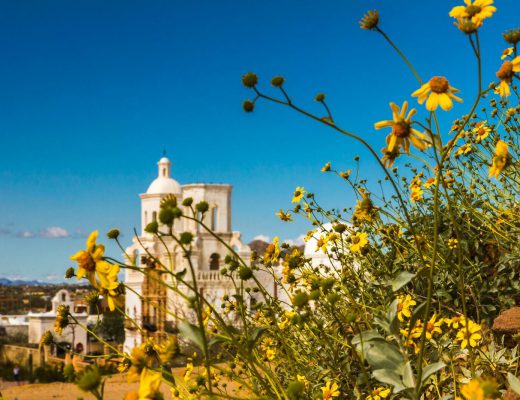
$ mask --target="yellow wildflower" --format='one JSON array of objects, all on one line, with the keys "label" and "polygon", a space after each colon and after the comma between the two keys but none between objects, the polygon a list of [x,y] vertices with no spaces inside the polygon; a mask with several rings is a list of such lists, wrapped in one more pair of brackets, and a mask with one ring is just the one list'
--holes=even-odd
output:
[{"label": "yellow wildflower", "polygon": [[354,253],[360,252],[368,243],[367,234],[366,232],[357,232],[353,234],[352,234],[350,238],[351,240],[350,251]]},{"label": "yellow wildflower", "polygon": [[509,153],[508,144],[500,139],[495,148],[493,160],[492,165],[489,170],[489,177],[493,176],[498,179],[499,176],[503,169],[509,164],[511,160],[511,156]]},{"label": "yellow wildflower", "polygon": [[317,240],[315,252],[320,250],[325,253],[329,240],[329,236],[327,235],[321,235],[319,239]]},{"label": "yellow wildflower", "polygon": [[399,149],[397,147],[395,148],[391,151],[389,151],[387,147],[385,147],[380,150],[383,154],[383,156],[381,160],[383,164],[386,168],[388,168],[392,167],[393,163],[394,163],[395,159],[399,157],[400,153]]},{"label": "yellow wildflower", "polygon": [[390,394],[391,393],[391,389],[383,387],[378,387],[371,392],[371,394],[366,397],[366,400],[379,400],[387,398]]},{"label": "yellow wildflower", "polygon": [[473,134],[475,134],[475,139],[476,143],[479,143],[490,135],[488,134],[493,130],[487,125],[487,121],[481,121],[476,124],[472,131]]},{"label": "yellow wildflower", "polygon": [[490,18],[496,10],[496,7],[493,6],[493,0],[476,0],[473,2],[470,0],[464,0],[465,6],[456,6],[449,12],[449,16],[459,19],[469,19],[474,23],[478,23],[482,22],[486,18]]},{"label": "yellow wildflower", "polygon": [[513,53],[514,49],[514,47],[508,47],[502,52],[501,59],[503,60]]},{"label": "yellow wildflower", "polygon": [[500,85],[496,88],[495,93],[499,94],[503,98],[504,98],[510,95],[510,89],[509,85],[511,84],[516,72],[520,72],[520,56],[516,56],[512,61],[505,60],[500,68],[496,73],[496,77],[500,79]]},{"label": "yellow wildflower", "polygon": [[331,169],[331,163],[329,162],[327,162],[324,167],[321,168],[321,172],[329,172]]},{"label": "yellow wildflower", "polygon": [[469,382],[461,387],[460,392],[465,400],[494,400],[500,398],[500,396],[497,392],[497,385],[496,381],[490,379],[476,378],[478,379],[473,379]]},{"label": "yellow wildflower", "polygon": [[458,247],[458,240],[455,238],[451,238],[449,239],[447,244],[450,249],[454,249]]},{"label": "yellow wildflower", "polygon": [[430,177],[432,178],[428,178],[426,182],[425,182],[423,186],[428,189],[433,186],[436,185],[436,178]]},{"label": "yellow wildflower", "polygon": [[373,205],[373,203],[368,194],[363,191],[361,193],[362,200],[358,200],[353,215],[353,220],[357,222],[360,221],[365,220],[369,221],[373,219],[377,212],[378,208]]},{"label": "yellow wildflower", "polygon": [[406,153],[409,153],[410,146],[410,142],[417,148],[420,150],[426,150],[427,145],[424,134],[411,127],[411,118],[416,113],[416,109],[411,109],[407,116],[408,104],[406,100],[401,108],[391,101],[390,106],[393,112],[393,120],[386,120],[375,123],[374,126],[377,130],[387,127],[391,127],[392,129],[391,133],[386,137],[387,152],[391,152],[395,149],[403,148]]},{"label": "yellow wildflower", "polygon": [[442,330],[439,328],[441,327],[443,323],[443,319],[437,320],[437,317],[435,313],[430,319],[426,325],[426,338],[427,340],[431,340],[434,334],[437,333],[442,333]]},{"label": "yellow wildflower", "polygon": [[299,203],[303,197],[305,193],[305,189],[302,187],[300,187],[298,186],[293,194],[292,203]]},{"label": "yellow wildflower", "polygon": [[460,146],[457,150],[454,155],[456,157],[470,153],[472,151],[471,144],[469,143],[465,143],[464,145]]},{"label": "yellow wildflower", "polygon": [[398,301],[397,312],[397,316],[400,321],[403,322],[405,317],[410,319],[411,313],[411,307],[417,304],[415,300],[410,296],[412,295],[406,294],[408,295],[403,295],[399,296]]},{"label": "yellow wildflower", "polygon": [[288,212],[284,212],[281,208],[277,214],[276,212],[276,217],[277,215],[280,219],[281,220],[287,222],[291,222],[294,220],[291,218],[291,214]]},{"label": "yellow wildflower", "polygon": [[267,265],[272,265],[277,263],[280,255],[279,239],[276,235],[273,240],[273,243],[269,244],[266,249],[264,255],[264,263]]},{"label": "yellow wildflower", "polygon": [[309,230],[304,238],[305,243],[306,242],[310,240],[316,232],[316,230],[310,230],[310,232]]},{"label": "yellow wildflower", "polygon": [[412,97],[418,97],[419,104],[426,102],[426,109],[430,111],[435,111],[439,105],[445,112],[451,109],[453,105],[452,100],[462,102],[462,99],[452,94],[460,91],[459,90],[451,86],[446,78],[441,76],[435,76],[428,82],[422,85],[419,89],[412,93]]},{"label": "yellow wildflower", "polygon": [[186,367],[183,378],[185,382],[189,382],[191,377],[191,375],[194,369],[193,363],[190,362],[186,364]]},{"label": "yellow wildflower", "polygon": [[481,331],[481,326],[478,324],[468,319],[461,327],[457,333],[455,340],[460,343],[461,348],[464,349],[469,345],[471,347],[476,347],[482,338]]},{"label": "yellow wildflower", "polygon": [[325,400],[329,400],[333,398],[334,397],[339,397],[340,393],[339,388],[336,382],[327,381],[325,385],[326,386],[321,387],[322,393],[322,399]]},{"label": "yellow wildflower", "polygon": [[160,391],[162,377],[160,372],[153,371],[147,368],[142,371],[141,375],[138,394],[139,396],[139,400],[163,400],[163,396]]},{"label": "yellow wildflower", "polygon": [[360,27],[363,29],[370,30],[377,28],[379,21],[379,15],[377,10],[372,10],[374,11],[369,11],[364,15],[359,23],[360,23]]},{"label": "yellow wildflower", "polygon": [[90,234],[86,242],[86,250],[81,250],[69,258],[78,263],[77,276],[78,280],[86,276],[87,278],[94,287],[100,287],[96,279],[96,271],[98,271],[98,275],[102,279],[102,274],[107,274],[117,269],[116,276],[119,271],[119,267],[116,266],[109,263],[103,259],[105,248],[102,244],[96,244],[96,240],[98,236],[98,231],[96,230]]},{"label": "yellow wildflower", "polygon": [[412,202],[414,202],[422,200],[423,198],[424,191],[422,190],[420,186],[415,185],[411,187],[411,191],[410,198]]},{"label": "yellow wildflower", "polygon": [[303,384],[305,387],[306,388],[308,387],[309,383],[308,379],[303,375],[299,375],[298,373],[297,377],[297,381]]}]

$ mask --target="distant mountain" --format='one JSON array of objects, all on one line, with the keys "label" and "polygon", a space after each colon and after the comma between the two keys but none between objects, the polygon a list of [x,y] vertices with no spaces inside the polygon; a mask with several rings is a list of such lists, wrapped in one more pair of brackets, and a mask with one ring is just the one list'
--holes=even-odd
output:
[{"label": "distant mountain", "polygon": [[52,283],[48,283],[42,282],[35,280],[31,280],[27,281],[23,280],[12,280],[5,278],[0,278],[0,286],[36,286],[53,285]]}]

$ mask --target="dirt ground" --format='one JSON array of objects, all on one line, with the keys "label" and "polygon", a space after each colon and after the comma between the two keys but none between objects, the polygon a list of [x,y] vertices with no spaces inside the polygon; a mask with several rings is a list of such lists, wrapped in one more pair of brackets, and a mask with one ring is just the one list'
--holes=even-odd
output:
[{"label": "dirt ground", "polygon": [[[82,392],[75,384],[58,382],[46,384],[28,384],[14,387],[12,382],[2,382],[0,385],[0,390],[5,400],[76,400],[81,397],[84,400],[92,400],[95,398],[91,394]],[[125,375],[117,374],[108,378],[105,387],[105,400],[122,400],[127,392],[138,388],[138,383],[127,384]],[[163,385],[163,393],[166,399],[170,399],[171,397],[168,385]]]}]

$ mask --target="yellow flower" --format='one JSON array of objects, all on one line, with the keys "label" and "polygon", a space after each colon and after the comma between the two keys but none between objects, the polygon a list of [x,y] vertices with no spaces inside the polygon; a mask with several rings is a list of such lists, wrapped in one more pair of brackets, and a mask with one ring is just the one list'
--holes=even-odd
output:
[{"label": "yellow flower", "polygon": [[299,203],[303,197],[305,193],[305,189],[302,187],[297,187],[293,195],[292,202],[293,203]]},{"label": "yellow flower", "polygon": [[478,379],[473,379],[469,382],[461,387],[460,392],[465,400],[494,400],[500,398],[500,396],[497,392],[497,382],[491,379],[476,378]]},{"label": "yellow flower", "polygon": [[441,327],[443,323],[443,319],[441,319],[437,321],[437,317],[435,313],[430,319],[426,325],[426,339],[431,340],[434,334],[437,333],[442,333],[442,330],[439,328]]},{"label": "yellow flower", "polygon": [[327,235],[321,235],[317,242],[315,251],[319,251],[320,250],[325,253],[329,240],[329,236]]},{"label": "yellow flower", "polygon": [[309,384],[309,381],[307,379],[304,375],[299,375],[298,373],[297,377],[297,381],[301,383],[307,388]]},{"label": "yellow flower", "polygon": [[337,383],[329,381],[327,381],[325,385],[326,386],[321,387],[322,393],[322,399],[324,400],[328,400],[333,398],[334,397],[339,397],[340,393]]},{"label": "yellow flower", "polygon": [[191,375],[194,369],[193,363],[190,362],[186,364],[186,369],[184,373],[183,379],[185,382],[189,382],[190,381]]},{"label": "yellow flower", "polygon": [[360,23],[360,27],[363,29],[370,30],[377,28],[379,21],[379,17],[377,9],[372,11],[368,11],[363,17],[359,23]]},{"label": "yellow flower", "polygon": [[455,238],[451,238],[449,239],[447,244],[450,249],[454,249],[458,247],[458,240]]},{"label": "yellow flower", "polygon": [[508,47],[502,52],[501,59],[503,60],[513,53],[514,49],[514,47]]},{"label": "yellow flower", "polygon": [[430,79],[430,81],[422,85],[419,89],[412,93],[412,97],[418,97],[419,104],[426,102],[426,109],[430,111],[435,111],[439,105],[445,112],[451,109],[453,105],[452,100],[462,102],[462,99],[452,94],[460,91],[459,90],[451,86],[446,78],[441,76],[435,76]]},{"label": "yellow flower", "polygon": [[378,208],[374,206],[372,201],[367,193],[361,192],[362,199],[358,200],[353,215],[353,221],[357,222],[365,220],[370,221],[375,217]]},{"label": "yellow flower", "polygon": [[488,134],[493,130],[487,125],[487,121],[481,121],[476,124],[472,131],[473,134],[475,134],[475,143],[479,143],[490,135]]},{"label": "yellow flower", "polygon": [[316,232],[316,230],[310,230],[310,232],[309,230],[304,238],[305,243],[306,242],[310,240]]},{"label": "yellow flower", "polygon": [[464,0],[465,6],[457,6],[453,7],[449,14],[451,17],[459,19],[469,19],[474,23],[478,23],[482,22],[486,18],[491,17],[496,10],[496,7],[492,6],[494,0],[476,0],[473,2],[470,0]]},{"label": "yellow flower", "polygon": [[457,333],[455,340],[460,343],[461,348],[464,349],[469,345],[471,347],[476,347],[482,339],[481,330],[481,326],[470,320],[466,320]]},{"label": "yellow flower", "polygon": [[471,144],[469,143],[465,143],[464,145],[460,146],[457,150],[454,155],[456,157],[470,153],[472,151]]},{"label": "yellow flower", "polygon": [[503,98],[504,98],[510,95],[510,89],[509,85],[511,84],[516,72],[520,72],[520,56],[516,56],[512,61],[506,60],[502,65],[496,73],[496,77],[500,79],[500,85],[496,88],[495,93],[499,94]]},{"label": "yellow flower", "polygon": [[489,170],[489,177],[493,176],[498,179],[499,176],[503,169],[509,164],[511,160],[511,156],[509,153],[508,144],[500,139],[495,148],[493,160],[492,165]]},{"label": "yellow flower", "polygon": [[398,148],[395,148],[391,151],[389,151],[387,147],[385,147],[381,149],[382,154],[383,152],[383,157],[381,158],[382,164],[387,168],[393,167],[392,166],[396,158],[400,157],[400,152]]},{"label": "yellow flower", "polygon": [[291,222],[294,220],[291,218],[291,214],[288,212],[284,212],[281,208],[277,214],[276,212],[276,217],[277,215],[280,219],[281,220],[287,222]]},{"label": "yellow flower", "polygon": [[393,112],[393,120],[386,120],[375,123],[374,126],[377,130],[387,127],[391,127],[393,129],[386,139],[387,146],[386,148],[387,152],[391,152],[395,149],[403,148],[406,153],[409,153],[410,146],[410,142],[417,148],[420,150],[425,150],[428,144],[424,141],[425,137],[422,133],[411,127],[411,118],[416,113],[416,109],[411,109],[407,116],[408,103],[405,101],[401,109],[395,103],[391,102],[390,106]]},{"label": "yellow flower", "polygon": [[114,271],[113,268],[117,268],[116,276],[119,271],[119,268],[103,260],[103,257],[105,249],[102,244],[96,244],[96,240],[98,236],[98,231],[96,230],[90,234],[86,242],[86,250],[81,250],[69,258],[78,263],[77,276],[78,280],[86,276],[87,278],[94,287],[100,287],[96,279],[96,271],[98,271],[98,275],[102,281],[103,280],[103,276]]},{"label": "yellow flower", "polygon": [[350,248],[351,252],[355,253],[359,252],[368,244],[367,233],[363,232],[357,232],[351,235],[351,243]]},{"label": "yellow flower", "polygon": [[327,172],[331,170],[331,163],[329,162],[327,162],[324,167],[321,168],[321,172]]},{"label": "yellow flower", "polygon": [[142,371],[141,375],[138,394],[139,394],[139,400],[163,400],[163,396],[160,391],[162,377],[160,372],[156,372],[146,368]]},{"label": "yellow flower", "polygon": [[404,321],[404,317],[409,318],[410,318],[411,314],[411,307],[417,304],[415,300],[408,294],[407,295],[403,295],[399,296],[398,300],[397,313],[398,319],[402,322]]},{"label": "yellow flower", "polygon": [[422,200],[424,192],[419,185],[415,185],[411,187],[411,191],[410,198],[412,202],[414,202]]},{"label": "yellow flower", "polygon": [[436,178],[434,178],[430,177],[432,178],[428,178],[426,182],[425,182],[423,186],[428,189],[433,186],[436,185]]},{"label": "yellow flower", "polygon": [[267,265],[272,265],[277,263],[280,255],[279,239],[276,235],[273,240],[273,243],[268,245],[265,251],[264,256],[264,263]]},{"label": "yellow flower", "polygon": [[379,387],[375,389],[374,389],[370,395],[366,397],[366,400],[379,400],[387,398],[390,394],[391,393],[391,389],[383,387]]}]

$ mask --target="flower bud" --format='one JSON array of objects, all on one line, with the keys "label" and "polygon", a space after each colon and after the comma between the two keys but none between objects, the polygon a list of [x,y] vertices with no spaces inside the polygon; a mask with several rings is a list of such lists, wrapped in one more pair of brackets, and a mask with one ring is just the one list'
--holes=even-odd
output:
[{"label": "flower bud", "polygon": [[300,399],[303,393],[304,393],[305,387],[304,383],[297,381],[291,381],[288,385],[286,390],[287,394],[291,400],[294,399]]},{"label": "flower bud", "polygon": [[244,111],[248,112],[252,112],[254,109],[254,104],[253,102],[249,100],[245,100],[242,105]]},{"label": "flower bud", "polygon": [[503,33],[503,37],[507,43],[512,44],[514,45],[520,41],[520,28],[516,28],[518,29],[512,29],[508,31]]},{"label": "flower bud", "polygon": [[145,232],[155,234],[158,232],[158,225],[157,221],[153,221],[146,225],[145,229]]},{"label": "flower bud", "polygon": [[258,78],[256,74],[251,72],[249,72],[242,77],[242,83],[245,87],[250,88],[251,88],[255,87],[258,82]]},{"label": "flower bud", "polygon": [[171,209],[167,208],[163,209],[161,209],[159,213],[158,218],[160,222],[166,225],[172,225],[175,217],[174,213]]},{"label": "flower bud", "polygon": [[303,307],[307,304],[308,304],[309,299],[307,293],[303,292],[299,292],[295,294],[292,299],[292,303],[295,307],[299,307],[299,308]]},{"label": "flower bud", "polygon": [[193,238],[193,234],[190,232],[185,232],[181,233],[179,240],[181,244],[186,245],[190,244],[192,242]]},{"label": "flower bud", "polygon": [[166,208],[173,208],[177,206],[177,199],[174,195],[170,194],[169,194],[163,198],[160,203],[160,207],[161,209]]},{"label": "flower bud", "polygon": [[325,99],[326,95],[323,93],[318,93],[315,97],[315,101],[319,102],[323,102]]},{"label": "flower bud", "polygon": [[117,229],[112,229],[107,233],[107,237],[110,239],[117,239],[119,237],[120,233],[121,232]]},{"label": "flower bud", "polygon": [[197,211],[203,213],[207,212],[209,208],[209,204],[205,201],[202,201],[198,203],[197,202],[196,207],[195,205]]},{"label": "flower bud", "polygon": [[182,205],[187,207],[191,206],[193,202],[193,198],[192,197],[188,197],[183,200]]},{"label": "flower bud", "polygon": [[40,342],[40,346],[49,345],[53,343],[54,341],[54,337],[52,333],[53,332],[47,331],[41,336]]},{"label": "flower bud", "polygon": [[281,87],[284,83],[284,78],[281,76],[276,76],[272,78],[271,83],[274,87]]},{"label": "flower bud", "polygon": [[251,268],[244,266],[243,266],[239,268],[238,274],[240,279],[246,281],[244,280],[248,280],[253,277],[253,272]]},{"label": "flower bud", "polygon": [[77,383],[78,387],[85,392],[96,391],[101,383],[102,378],[99,370],[97,366],[92,366],[85,369],[83,373],[80,377]]},{"label": "flower bud", "polygon": [[68,279],[69,279],[75,276],[75,271],[73,267],[69,267],[66,271],[65,274],[65,278]]}]

